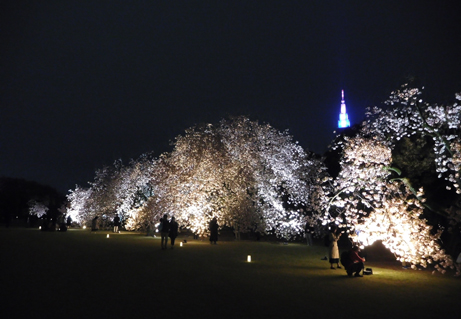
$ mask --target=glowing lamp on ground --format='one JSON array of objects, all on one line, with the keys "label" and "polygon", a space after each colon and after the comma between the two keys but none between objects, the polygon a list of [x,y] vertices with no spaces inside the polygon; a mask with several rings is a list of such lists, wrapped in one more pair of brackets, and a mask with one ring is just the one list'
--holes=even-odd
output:
[{"label": "glowing lamp on ground", "polygon": [[41,230],[41,226],[39,226],[39,230]]},{"label": "glowing lamp on ground", "polygon": [[83,229],[86,229],[86,226],[83,226]]},{"label": "glowing lamp on ground", "polygon": [[106,237],[107,238],[109,238],[110,237],[108,233]]},{"label": "glowing lamp on ground", "polygon": [[180,242],[180,247],[184,246],[183,245],[183,242]]},{"label": "glowing lamp on ground", "polygon": [[247,262],[251,262],[251,255],[248,255],[247,258]]}]

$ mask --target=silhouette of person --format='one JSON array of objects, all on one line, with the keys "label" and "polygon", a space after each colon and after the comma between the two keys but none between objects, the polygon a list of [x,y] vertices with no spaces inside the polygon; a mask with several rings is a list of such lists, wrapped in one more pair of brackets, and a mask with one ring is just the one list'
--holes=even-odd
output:
[{"label": "silhouette of person", "polygon": [[455,272],[455,277],[457,277],[461,276],[461,252],[460,252],[457,257],[455,264],[456,274]]},{"label": "silhouette of person", "polygon": [[97,231],[98,229],[98,218],[100,217],[96,216],[95,216],[92,221],[92,231]]},{"label": "silhouette of person", "polygon": [[120,225],[120,217],[117,215],[115,215],[113,223],[114,223],[114,227],[113,232],[116,233],[118,232],[118,229]]},{"label": "silhouette of person", "polygon": [[172,217],[170,221],[169,238],[170,236],[171,244],[171,249],[174,249],[175,240],[178,235],[178,223],[176,222],[174,217]]},{"label": "silhouette of person", "polygon": [[161,246],[162,250],[163,250],[167,249],[167,245],[169,232],[170,224],[167,218],[167,216],[165,213],[163,217],[160,221],[161,221]]},{"label": "silhouette of person", "polygon": [[210,244],[217,244],[218,238],[218,232],[219,226],[217,222],[217,218],[215,216],[210,222],[209,226],[210,234]]},{"label": "silhouette of person", "polygon": [[308,246],[313,246],[312,233],[313,228],[308,221],[307,223],[306,221],[305,230],[305,235],[306,241]]}]

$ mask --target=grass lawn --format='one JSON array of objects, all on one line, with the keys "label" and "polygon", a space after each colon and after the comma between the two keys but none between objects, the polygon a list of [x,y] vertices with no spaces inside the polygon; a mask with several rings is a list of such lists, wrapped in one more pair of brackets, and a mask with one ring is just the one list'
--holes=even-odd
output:
[{"label": "grass lawn", "polygon": [[[174,250],[160,250],[160,239],[133,233],[110,234],[109,240],[104,231],[93,233],[85,230],[70,230],[66,232],[42,232],[36,229],[12,228],[0,228],[1,301],[3,318],[155,318],[159,317],[194,318],[300,318],[304,317],[343,318],[371,318],[375,317],[402,318],[419,318],[458,317],[461,300],[461,278],[453,278],[453,273],[432,275],[430,271],[403,270],[397,262],[391,260],[388,253],[378,247],[369,249],[367,267],[372,267],[375,274],[361,278],[349,278],[343,269],[331,270],[327,261],[321,260],[327,249],[321,245],[308,247],[302,244],[282,244],[273,242],[233,241],[219,241],[217,246],[187,237],[188,243],[179,248],[180,236]],[[252,257],[252,263],[245,262],[249,253]]]}]

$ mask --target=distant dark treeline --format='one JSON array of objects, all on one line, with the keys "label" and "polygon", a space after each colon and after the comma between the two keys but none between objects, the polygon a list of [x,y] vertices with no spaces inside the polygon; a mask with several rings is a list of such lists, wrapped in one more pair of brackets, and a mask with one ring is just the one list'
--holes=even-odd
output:
[{"label": "distant dark treeline", "polygon": [[57,209],[65,203],[66,197],[51,186],[43,185],[33,181],[29,181],[21,179],[6,177],[0,177],[0,222],[8,224],[14,219],[17,220],[26,221],[29,215],[29,201],[34,200],[44,203],[49,209],[49,215],[53,215],[57,214]]}]

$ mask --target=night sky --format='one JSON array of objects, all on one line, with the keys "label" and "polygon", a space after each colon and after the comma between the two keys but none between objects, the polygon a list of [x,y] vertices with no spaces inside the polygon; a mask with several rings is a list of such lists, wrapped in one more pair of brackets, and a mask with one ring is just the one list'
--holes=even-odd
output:
[{"label": "night sky", "polygon": [[402,0],[370,1],[268,1],[233,0],[227,1],[103,1],[93,0],[27,1],[1,1],[0,9],[0,176],[22,178],[50,185],[65,193],[69,189],[93,179],[95,170],[120,158],[125,162],[151,150],[157,155],[171,150],[170,141],[196,123],[215,123],[230,116],[243,115],[281,130],[287,129],[305,149],[323,154],[334,135],[340,109],[341,89],[345,90],[347,108],[352,124],[362,122],[365,107],[381,104],[393,90],[412,78],[425,87],[430,101],[453,102],[455,92],[461,92],[461,12],[455,1],[406,1]]}]

